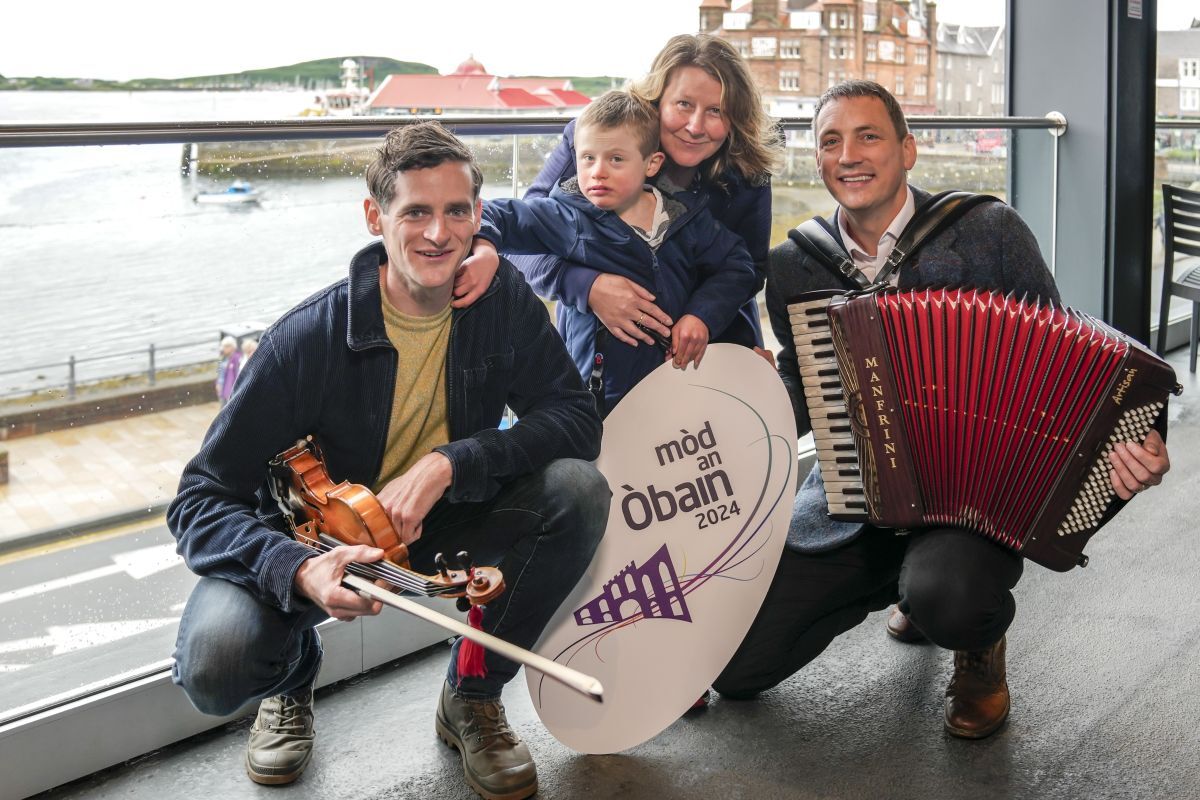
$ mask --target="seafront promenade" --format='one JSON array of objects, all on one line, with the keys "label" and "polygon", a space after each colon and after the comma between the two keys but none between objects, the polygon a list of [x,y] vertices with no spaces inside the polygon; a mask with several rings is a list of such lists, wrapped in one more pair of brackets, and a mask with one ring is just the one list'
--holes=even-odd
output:
[{"label": "seafront promenade", "polygon": [[0,552],[85,530],[103,520],[125,516],[150,515],[164,508],[174,495],[183,466],[196,453],[204,435],[219,407],[213,402],[3,441],[9,457],[9,483],[0,486]]}]

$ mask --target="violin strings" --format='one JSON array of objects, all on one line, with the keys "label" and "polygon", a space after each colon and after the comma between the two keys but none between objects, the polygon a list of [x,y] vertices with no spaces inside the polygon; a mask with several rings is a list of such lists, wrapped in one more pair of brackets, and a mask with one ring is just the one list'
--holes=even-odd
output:
[{"label": "violin strings", "polygon": [[[347,565],[346,571],[365,578],[383,580],[389,583],[394,583],[391,578],[386,577],[378,571],[372,569],[370,565],[358,563]],[[439,587],[432,589],[416,589],[400,587],[404,591],[427,597],[437,597],[454,591],[454,587]]]},{"label": "violin strings", "polygon": [[[396,582],[411,585],[427,586],[432,584],[424,576],[385,561],[371,562],[370,566],[381,573],[386,573],[395,578]],[[316,549],[326,552],[342,545],[318,540]]]},{"label": "violin strings", "polygon": [[[460,587],[443,586],[424,579],[419,574],[390,563],[365,563],[355,562],[347,565],[347,570],[363,577],[383,580],[414,594],[430,597],[461,591]],[[331,545],[324,542],[308,540],[304,544],[319,552],[328,552],[338,545]]]}]

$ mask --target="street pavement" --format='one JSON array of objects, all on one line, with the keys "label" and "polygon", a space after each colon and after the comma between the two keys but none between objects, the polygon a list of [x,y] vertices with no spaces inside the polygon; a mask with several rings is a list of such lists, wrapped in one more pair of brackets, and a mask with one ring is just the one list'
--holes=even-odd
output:
[{"label": "street pavement", "polygon": [[11,551],[32,542],[67,535],[95,521],[121,515],[134,516],[159,510],[174,496],[183,466],[198,450],[201,442],[219,407],[215,402],[7,440],[1,444],[9,453],[9,482],[0,486],[0,552]]}]

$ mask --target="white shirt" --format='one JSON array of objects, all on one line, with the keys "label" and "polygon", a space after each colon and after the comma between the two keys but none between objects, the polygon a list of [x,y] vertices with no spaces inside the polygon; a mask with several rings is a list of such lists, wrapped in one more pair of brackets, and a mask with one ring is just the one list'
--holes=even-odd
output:
[{"label": "white shirt", "polygon": [[[862,247],[850,234],[846,226],[846,216],[839,208],[838,219],[839,233],[853,262],[872,282],[892,252],[899,237],[915,213],[915,199],[910,186],[906,187],[907,195],[905,204],[879,239],[875,256],[868,255]],[[891,276],[890,283],[896,285],[899,270]]]},{"label": "white shirt", "polygon": [[662,193],[656,187],[650,186],[645,189],[652,193],[656,204],[650,231],[644,231],[636,226],[631,226],[636,233],[647,242],[652,249],[656,250],[664,239],[670,223],[669,215],[666,210]]}]

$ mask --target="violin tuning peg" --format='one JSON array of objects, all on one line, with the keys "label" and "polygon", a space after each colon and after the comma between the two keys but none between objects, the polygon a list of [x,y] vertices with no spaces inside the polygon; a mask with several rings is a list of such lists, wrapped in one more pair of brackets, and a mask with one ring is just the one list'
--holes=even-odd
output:
[{"label": "violin tuning peg", "polygon": [[471,559],[469,553],[466,551],[461,551],[457,554],[457,558],[460,569],[465,571],[470,569],[472,565]]},{"label": "violin tuning peg", "polygon": [[440,575],[447,578],[449,574],[449,568],[445,558],[442,553],[438,552],[434,558],[434,563]]},{"label": "violin tuning peg", "polygon": [[471,605],[469,601],[466,597],[459,597],[456,601],[456,605],[457,609],[461,612],[465,612],[469,611]]}]

